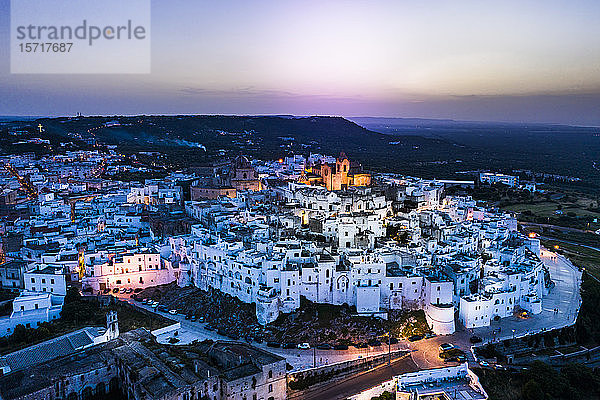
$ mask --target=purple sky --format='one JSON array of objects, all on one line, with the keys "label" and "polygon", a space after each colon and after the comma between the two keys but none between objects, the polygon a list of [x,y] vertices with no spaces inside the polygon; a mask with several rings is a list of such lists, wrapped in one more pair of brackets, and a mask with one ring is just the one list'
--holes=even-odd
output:
[{"label": "purple sky", "polygon": [[275,114],[413,117],[600,125],[600,2],[595,0],[567,1],[433,1],[423,2],[395,1],[221,1],[217,2],[172,0],[152,2],[152,73],[144,75],[10,75],[8,50],[10,17],[8,0],[0,0],[0,115],[139,114],[199,113],[204,114]]}]

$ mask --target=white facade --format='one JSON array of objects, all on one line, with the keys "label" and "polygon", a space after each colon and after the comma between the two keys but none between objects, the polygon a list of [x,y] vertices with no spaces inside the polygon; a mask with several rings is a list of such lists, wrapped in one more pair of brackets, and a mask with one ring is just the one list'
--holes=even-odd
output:
[{"label": "white facade", "polygon": [[485,183],[490,184],[499,183],[507,185],[511,187],[519,186],[519,177],[517,176],[508,175],[497,173],[480,173],[479,179],[481,183]]},{"label": "white facade", "polygon": [[67,287],[66,282],[66,276],[63,267],[54,267],[50,266],[45,268],[30,270],[24,274],[24,278],[25,290],[33,292],[46,292],[61,296],[65,296]]},{"label": "white facade", "polygon": [[165,284],[178,280],[179,276],[179,268],[173,265],[169,262],[162,262],[159,252],[142,251],[110,256],[108,260],[104,261],[102,259],[86,264],[85,268],[86,272],[82,282],[84,288],[88,287],[97,292],[105,289],[124,288],[143,288]]},{"label": "white facade", "polygon": [[13,310],[10,316],[0,318],[0,336],[7,336],[12,334],[17,325],[22,325],[27,328],[37,328],[40,323],[49,321],[60,318],[60,314],[64,300],[64,296],[54,295],[48,292],[35,292],[23,291],[19,296],[13,300]]}]

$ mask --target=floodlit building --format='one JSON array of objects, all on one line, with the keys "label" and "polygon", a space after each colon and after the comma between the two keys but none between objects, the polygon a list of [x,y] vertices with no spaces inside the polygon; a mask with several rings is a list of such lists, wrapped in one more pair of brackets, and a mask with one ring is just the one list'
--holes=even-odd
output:
[{"label": "floodlit building", "polygon": [[457,400],[462,399],[485,400],[489,397],[481,385],[477,376],[468,367],[467,362],[457,366],[449,367],[428,369],[415,372],[411,372],[400,375],[396,377],[397,383],[397,393],[396,398],[402,400],[431,400],[438,399]]},{"label": "floodlit building", "polygon": [[515,187],[519,185],[519,177],[517,176],[508,175],[497,173],[492,173],[487,172],[483,173],[480,173],[479,178],[480,182],[484,184],[503,184],[511,187]]},{"label": "floodlit building", "polygon": [[325,159],[320,159],[313,165],[305,169],[304,174],[300,177],[300,182],[310,185],[321,185],[330,191],[340,190],[355,186],[369,186],[371,183],[371,175],[364,172],[360,163],[349,160],[345,153],[341,153],[339,157],[333,162],[329,162]]},{"label": "floodlit building", "polygon": [[85,275],[82,281],[83,288],[91,288],[95,293],[106,289],[143,288],[169,283],[178,280],[179,269],[170,263],[162,261],[160,254],[149,249],[138,249],[133,251],[110,255],[88,262],[85,266]]}]

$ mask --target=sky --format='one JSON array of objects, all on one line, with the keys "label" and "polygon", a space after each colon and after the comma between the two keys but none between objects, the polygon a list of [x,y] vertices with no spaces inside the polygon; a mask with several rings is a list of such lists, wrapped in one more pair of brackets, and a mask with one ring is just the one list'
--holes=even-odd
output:
[{"label": "sky", "polygon": [[85,115],[143,114],[278,114],[447,118],[459,120],[539,122],[600,126],[600,0],[503,0],[406,1],[398,0],[347,1],[187,0],[151,1],[151,74],[11,74],[9,54],[10,24],[10,0],[0,0],[0,115],[73,115],[79,111]]}]

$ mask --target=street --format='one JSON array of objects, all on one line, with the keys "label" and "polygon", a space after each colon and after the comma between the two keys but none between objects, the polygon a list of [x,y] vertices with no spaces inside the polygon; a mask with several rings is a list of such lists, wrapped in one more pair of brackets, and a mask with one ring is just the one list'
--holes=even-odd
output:
[{"label": "street", "polygon": [[[322,350],[314,348],[308,349],[289,349],[268,347],[265,343],[252,342],[252,345],[286,358],[287,362],[293,367],[293,371],[297,371],[360,358],[388,353],[388,346],[384,343],[379,347],[357,348],[350,346],[348,350]],[[399,350],[412,351],[411,356],[420,369],[439,367],[446,365],[452,365],[456,363],[445,363],[439,357],[439,344],[446,342],[451,342],[468,353],[470,345],[469,341],[470,333],[463,330],[452,335],[435,337],[412,342],[402,339],[396,344],[390,346],[391,351]],[[182,327],[176,331],[178,336],[174,336],[174,331],[168,331],[158,336],[157,340],[162,343],[168,343],[171,338],[175,337],[179,340],[177,344],[188,344],[195,340],[203,341],[207,339],[225,341],[232,339],[220,335],[215,331],[205,330],[206,323],[193,322],[186,320],[184,316],[180,314],[173,315],[165,312],[161,312],[128,298],[120,298],[137,307],[145,309],[180,323]]]},{"label": "street", "polygon": [[[581,301],[579,289],[582,273],[565,258],[543,248],[541,258],[550,270],[551,278],[555,283],[549,294],[542,299],[542,313],[525,319],[514,317],[504,318],[488,327],[475,328],[472,332],[457,323],[457,330],[453,335],[435,337],[412,342],[400,338],[398,343],[390,346],[389,350],[411,350],[411,358],[419,369],[426,369],[456,364],[444,362],[439,356],[439,345],[443,343],[451,343],[465,352],[469,362],[475,361],[470,351],[472,345],[468,339],[474,334],[482,338],[484,342],[524,336],[545,330],[549,330],[571,325],[575,322]],[[267,347],[265,342],[251,344],[286,358],[295,371],[376,355],[388,353],[388,347],[385,343],[376,347],[360,348],[351,347],[347,350],[289,349]],[[181,313],[175,315],[158,311],[124,296],[120,299],[138,307],[164,316],[180,323],[182,327],[176,331],[169,331],[158,335],[157,341],[168,344],[175,336],[179,344],[186,344],[196,340],[232,340],[204,328],[208,324],[188,321]],[[553,312],[555,308],[559,309],[558,313]]]},{"label": "street", "polygon": [[327,385],[320,386],[312,390],[308,390],[300,396],[292,397],[290,399],[313,400],[329,400],[344,399],[352,395],[380,384],[389,380],[393,377],[404,373],[417,371],[420,369],[413,361],[410,357],[405,357],[391,363],[390,365],[384,365],[364,373],[355,375],[347,379],[337,382],[333,382]]},{"label": "street", "polygon": [[[542,298],[542,312],[537,315],[532,315],[524,319],[513,316],[504,318],[499,321],[493,321],[489,327],[482,327],[473,329],[473,333],[486,341],[496,341],[533,334],[538,332],[560,328],[574,324],[578,314],[581,303],[580,289],[581,281],[581,272],[569,260],[562,256],[546,249],[542,249],[541,258],[550,271],[550,275],[555,284],[548,295]],[[558,308],[558,312],[553,311]]]}]

